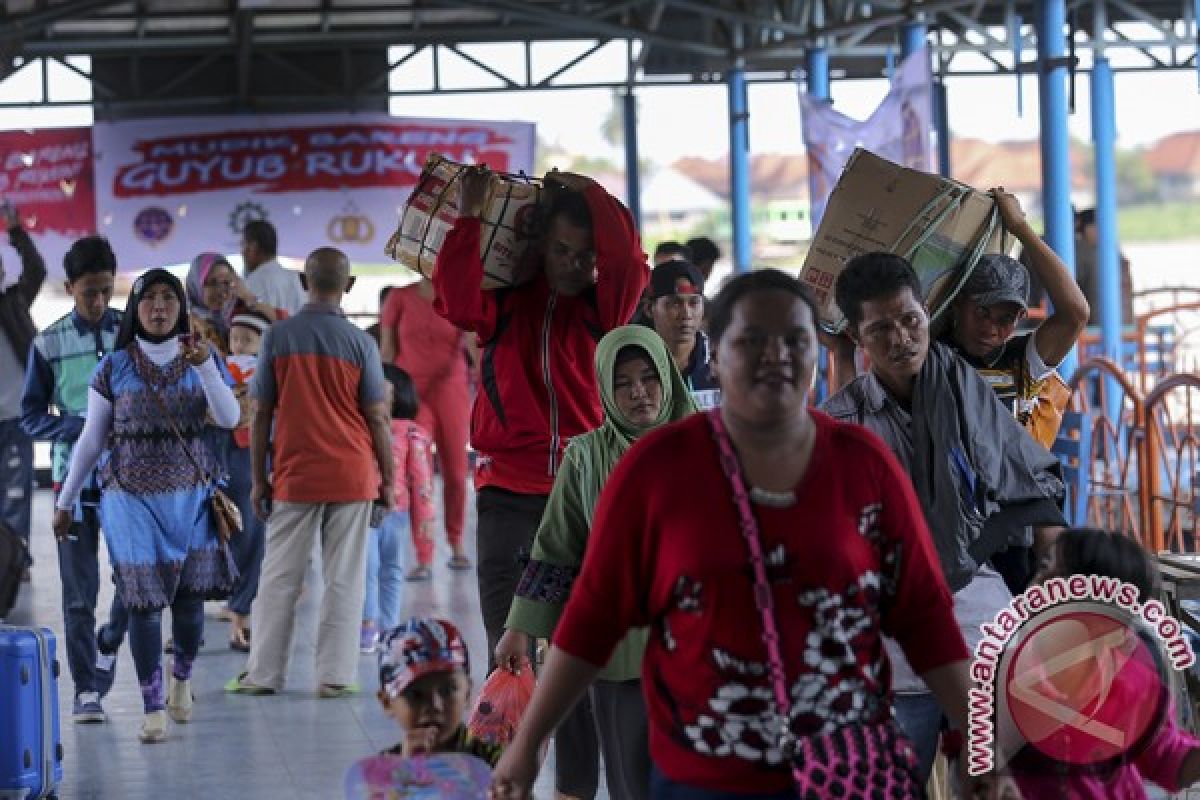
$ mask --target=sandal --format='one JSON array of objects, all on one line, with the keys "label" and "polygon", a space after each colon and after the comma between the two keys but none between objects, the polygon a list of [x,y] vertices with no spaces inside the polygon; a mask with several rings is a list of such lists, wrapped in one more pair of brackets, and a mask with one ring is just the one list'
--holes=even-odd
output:
[{"label": "sandal", "polygon": [[246,628],[234,627],[231,631],[229,642],[230,649],[238,652],[249,653],[251,648],[250,643],[249,631]]},{"label": "sandal", "polygon": [[448,568],[455,571],[465,571],[471,569],[473,565],[470,559],[464,555],[453,555],[446,564]]},{"label": "sandal", "polygon": [[262,696],[273,695],[277,692],[271,688],[245,683],[248,672],[242,672],[236,677],[232,679],[225,684],[224,689],[228,693],[252,696]]},{"label": "sandal", "polygon": [[318,694],[321,699],[334,699],[352,696],[360,693],[360,687],[356,684],[339,685],[329,684],[320,684],[318,688]]},{"label": "sandal", "polygon": [[406,580],[412,582],[420,582],[429,581],[432,577],[432,571],[430,567],[422,565],[414,568],[406,574]]}]

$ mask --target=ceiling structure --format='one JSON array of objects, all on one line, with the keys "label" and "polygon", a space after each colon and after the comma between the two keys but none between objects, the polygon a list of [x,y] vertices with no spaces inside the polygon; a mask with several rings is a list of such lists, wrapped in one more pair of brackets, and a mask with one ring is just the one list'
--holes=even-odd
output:
[{"label": "ceiling structure", "polygon": [[[788,80],[801,77],[805,51],[817,45],[828,48],[834,78],[880,78],[898,55],[898,28],[908,21],[928,25],[939,74],[989,74],[1034,71],[1033,1],[1027,0],[458,0],[0,0],[0,79],[17,69],[47,69],[53,61],[90,79],[96,118],[247,111],[386,110],[391,95],[721,82],[732,67],[742,66],[751,80]],[[1077,0],[1067,3],[1075,63],[1086,69],[1096,46],[1122,53],[1117,69],[1183,69],[1197,66],[1196,0]],[[549,64],[542,48],[554,45],[557,60]],[[90,70],[69,58],[90,55]],[[588,67],[607,52],[603,70]],[[452,61],[458,79],[446,79]],[[57,104],[46,92],[43,105]]]}]

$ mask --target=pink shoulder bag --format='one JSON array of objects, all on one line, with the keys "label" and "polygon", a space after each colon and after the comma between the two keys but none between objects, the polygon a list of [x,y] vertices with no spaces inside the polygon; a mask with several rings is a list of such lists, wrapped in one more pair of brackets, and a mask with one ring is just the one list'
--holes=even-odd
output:
[{"label": "pink shoulder bag", "polygon": [[916,754],[894,721],[843,726],[828,734],[797,737],[791,728],[790,717],[791,706],[771,588],[767,575],[759,528],[732,441],[717,408],[705,412],[719,451],[722,468],[729,482],[739,517],[739,528],[746,546],[753,573],[755,604],[759,612],[768,659],[768,674],[773,689],[777,727],[780,732],[779,747],[789,760],[798,797],[815,800],[832,796],[855,797],[878,791],[885,797],[924,798],[924,791],[916,777]]}]

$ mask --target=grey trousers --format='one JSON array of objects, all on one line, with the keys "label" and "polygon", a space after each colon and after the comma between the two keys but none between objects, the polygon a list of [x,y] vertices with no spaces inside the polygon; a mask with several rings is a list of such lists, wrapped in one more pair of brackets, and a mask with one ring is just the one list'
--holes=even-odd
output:
[{"label": "grey trousers", "polygon": [[598,786],[598,755],[602,754],[609,797],[615,800],[647,800],[652,766],[648,746],[648,724],[640,680],[616,681],[598,680],[555,733],[556,773],[556,789],[559,793],[586,800],[594,799]]},{"label": "grey trousers", "polygon": [[356,683],[359,655],[359,641],[365,586],[366,546],[372,501],[330,504],[276,503],[267,524],[266,543],[258,594],[252,606],[252,641],[246,680],[252,685],[281,690],[285,683],[294,632],[295,608],[304,580],[315,539],[320,539],[324,585],[320,608],[316,658],[317,681],[321,684],[344,686]]}]

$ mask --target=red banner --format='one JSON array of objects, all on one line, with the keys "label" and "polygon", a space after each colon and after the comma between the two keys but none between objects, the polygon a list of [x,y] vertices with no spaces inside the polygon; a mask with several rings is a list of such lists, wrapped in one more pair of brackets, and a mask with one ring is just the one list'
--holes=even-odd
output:
[{"label": "red banner", "polygon": [[402,124],[350,124],[272,129],[260,132],[232,131],[140,139],[130,148],[140,156],[140,162],[122,165],[116,172],[112,193],[119,198],[152,197],[233,189],[250,189],[264,194],[338,188],[390,188],[413,184],[431,153],[443,153],[458,161],[486,163],[499,170],[508,170],[513,140],[492,126],[441,126]]},{"label": "red banner", "polygon": [[65,128],[30,131],[0,131],[0,199],[12,203],[18,210],[26,227],[35,237],[52,233],[72,239],[95,231],[95,204],[91,130],[87,128]]}]

